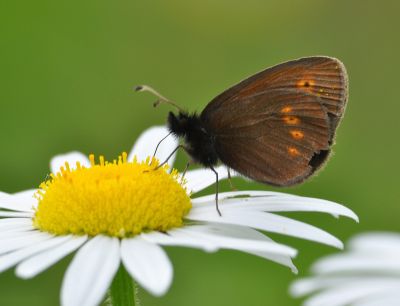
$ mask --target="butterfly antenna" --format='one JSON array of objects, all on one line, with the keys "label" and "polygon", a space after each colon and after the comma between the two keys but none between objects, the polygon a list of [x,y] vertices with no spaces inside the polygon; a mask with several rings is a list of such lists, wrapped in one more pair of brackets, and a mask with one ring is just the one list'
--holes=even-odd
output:
[{"label": "butterfly antenna", "polygon": [[155,90],[149,86],[145,85],[141,85],[137,86],[133,89],[137,92],[141,92],[146,91],[151,93],[157,97],[159,99],[153,103],[153,106],[156,107],[160,104],[163,103],[165,103],[173,106],[179,110],[179,111],[183,112],[185,111],[174,102],[166,98],[159,93]]}]

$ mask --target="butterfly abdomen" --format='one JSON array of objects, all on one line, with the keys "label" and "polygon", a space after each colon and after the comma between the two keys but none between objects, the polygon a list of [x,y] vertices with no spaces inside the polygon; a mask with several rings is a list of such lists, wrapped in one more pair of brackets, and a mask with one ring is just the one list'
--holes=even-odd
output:
[{"label": "butterfly abdomen", "polygon": [[213,137],[204,127],[203,123],[198,115],[181,112],[177,115],[171,112],[170,111],[168,118],[168,128],[175,136],[184,138],[186,151],[192,157],[193,161],[201,164],[206,167],[208,167],[216,165],[218,161],[218,156],[216,151]]}]

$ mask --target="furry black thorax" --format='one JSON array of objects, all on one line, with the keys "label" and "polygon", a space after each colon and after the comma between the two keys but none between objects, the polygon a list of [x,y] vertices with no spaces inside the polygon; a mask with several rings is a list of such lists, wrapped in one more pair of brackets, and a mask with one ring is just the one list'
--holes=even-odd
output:
[{"label": "furry black thorax", "polygon": [[206,167],[212,167],[218,163],[218,156],[215,149],[214,136],[206,130],[204,124],[200,118],[196,113],[191,114],[181,111],[177,115],[172,112],[169,112],[168,119],[168,128],[172,134],[180,138],[183,138],[185,143],[184,147],[186,151],[190,156],[194,162],[199,163]]}]

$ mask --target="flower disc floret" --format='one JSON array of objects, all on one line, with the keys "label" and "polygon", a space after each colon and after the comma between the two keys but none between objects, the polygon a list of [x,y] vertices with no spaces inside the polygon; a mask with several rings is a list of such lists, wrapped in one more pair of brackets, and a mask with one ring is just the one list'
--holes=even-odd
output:
[{"label": "flower disc floret", "polygon": [[133,236],[146,231],[166,231],[172,228],[183,226],[183,217],[191,210],[191,202],[177,171],[167,172],[167,165],[156,169],[159,161],[149,158],[141,163],[135,159],[131,162],[127,162],[127,154],[123,153],[118,159],[107,163],[101,155],[100,162],[96,165],[94,156],[90,154],[91,167],[86,168],[77,163],[73,170],[67,162],[57,174],[51,174],[49,179],[42,183],[37,193],[38,203],[34,218],[34,225],[40,230],[59,235],[71,234],[95,236],[101,234],[117,237],[126,237]]}]

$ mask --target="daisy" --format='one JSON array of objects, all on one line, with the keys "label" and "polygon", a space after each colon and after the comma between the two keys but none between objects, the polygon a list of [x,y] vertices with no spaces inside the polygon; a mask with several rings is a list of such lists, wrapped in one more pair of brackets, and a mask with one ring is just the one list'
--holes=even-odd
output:
[{"label": "daisy", "polygon": [[400,305],[400,234],[395,233],[373,232],[356,236],[349,243],[349,249],[347,253],[338,255],[332,255],[316,262],[313,266],[312,270],[316,276],[295,281],[291,288],[292,295],[299,297],[312,294],[303,305],[312,306],[396,306]]},{"label": "daisy", "polygon": [[[75,152],[54,157],[51,162],[51,175],[39,188],[12,194],[0,193],[0,272],[15,266],[17,276],[26,279],[34,277],[72,252],[76,253],[64,276],[61,292],[61,304],[66,306],[85,305],[98,305],[103,299],[111,284],[111,297],[115,282],[129,275],[143,288],[157,296],[164,295],[171,285],[173,273],[172,265],[162,246],[181,246],[201,249],[208,252],[214,252],[220,249],[232,249],[255,255],[289,267],[293,272],[297,271],[291,260],[298,252],[289,246],[275,242],[259,231],[265,231],[292,236],[342,248],[342,242],[328,233],[311,225],[276,214],[280,212],[309,211],[328,213],[337,216],[347,216],[357,221],[357,216],[348,208],[332,202],[274,192],[258,191],[227,192],[219,194],[222,217],[216,211],[214,194],[201,197],[190,197],[195,193],[215,183],[214,173],[206,169],[188,171],[184,179],[175,169],[168,173],[166,166],[154,171],[158,161],[149,157],[153,154],[154,144],[168,133],[164,127],[155,127],[146,131],[138,140],[129,155],[124,153],[116,160],[108,162],[102,157],[96,159],[92,154],[89,159],[81,153]],[[162,161],[178,145],[172,137],[164,141],[158,150],[157,158]],[[227,178],[227,169],[221,166],[217,168],[220,178]]]}]

